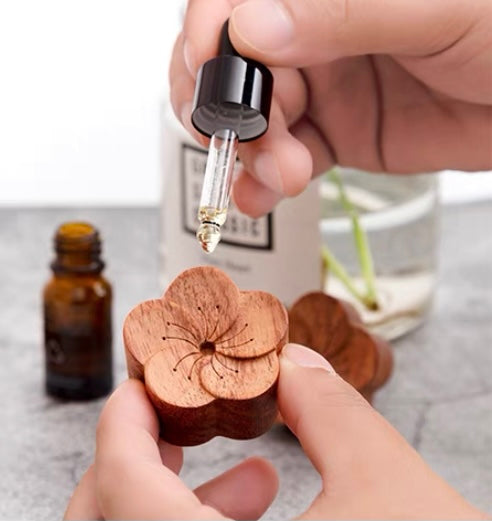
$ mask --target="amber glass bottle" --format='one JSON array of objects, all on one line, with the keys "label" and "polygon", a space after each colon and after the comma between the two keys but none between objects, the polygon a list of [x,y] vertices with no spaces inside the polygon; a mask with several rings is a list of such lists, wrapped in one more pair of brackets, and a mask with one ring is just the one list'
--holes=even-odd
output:
[{"label": "amber glass bottle", "polygon": [[111,313],[112,291],[110,283],[101,275],[105,264],[101,258],[101,241],[98,232],[91,224],[72,222],[61,225],[56,232],[55,241],[56,256],[51,265],[53,276],[45,286],[43,295],[44,305],[44,337],[46,372],[46,390],[51,395],[68,399],[93,399],[107,394],[112,389],[112,336]]}]

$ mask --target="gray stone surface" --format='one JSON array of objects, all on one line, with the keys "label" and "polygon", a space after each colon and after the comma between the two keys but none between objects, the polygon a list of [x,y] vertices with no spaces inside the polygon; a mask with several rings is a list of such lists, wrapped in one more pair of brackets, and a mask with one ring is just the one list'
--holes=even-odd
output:
[{"label": "gray stone surface", "polygon": [[[120,333],[124,314],[138,302],[161,294],[157,277],[158,218],[156,209],[87,210],[13,210],[0,210],[0,353],[2,358],[0,384],[0,519],[49,520],[60,518],[72,489],[92,458],[95,426],[103,401],[84,403],[58,403],[43,394],[43,364],[41,336],[40,291],[48,275],[47,265],[51,256],[51,237],[55,226],[65,219],[82,218],[90,220],[103,231],[108,268],[107,273],[115,288],[115,361],[117,382],[126,376]],[[397,342],[395,346],[396,366],[391,382],[377,395],[376,406],[424,457],[432,467],[479,507],[492,512],[492,304],[492,236],[489,225],[492,220],[492,202],[446,209],[442,220],[441,281],[432,315],[423,327]],[[259,439],[244,442],[216,439],[201,447],[186,450],[183,477],[192,487],[254,453],[270,458],[279,470],[281,485],[279,497],[266,515],[266,520],[292,517],[309,504],[319,487],[319,479],[292,437],[282,429],[276,429]]]}]

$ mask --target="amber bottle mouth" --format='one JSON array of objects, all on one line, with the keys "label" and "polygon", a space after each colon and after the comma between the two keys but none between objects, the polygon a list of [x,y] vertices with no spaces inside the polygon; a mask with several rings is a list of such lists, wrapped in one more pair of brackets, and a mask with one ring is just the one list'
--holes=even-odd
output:
[{"label": "amber bottle mouth", "polygon": [[104,267],[104,263],[100,257],[101,249],[101,242],[99,232],[92,224],[85,222],[67,222],[60,225],[57,230],[54,239],[55,250],[57,255],[51,266],[55,272],[59,272],[68,271],[78,273],[87,273],[100,272]]},{"label": "amber bottle mouth", "polygon": [[96,251],[94,250],[100,251],[101,247],[101,243],[98,230],[91,224],[83,222],[68,222],[60,225],[56,232],[55,239],[54,239],[56,251]]}]

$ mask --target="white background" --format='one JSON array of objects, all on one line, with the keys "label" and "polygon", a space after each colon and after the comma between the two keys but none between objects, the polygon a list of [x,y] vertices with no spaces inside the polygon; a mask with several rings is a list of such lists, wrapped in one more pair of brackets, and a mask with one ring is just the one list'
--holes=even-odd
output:
[{"label": "white background", "polygon": [[[179,0],[76,0],[0,0],[0,205],[154,205],[160,201],[159,142],[160,107],[167,94],[167,71],[172,45],[179,26]],[[460,200],[472,198],[492,198],[492,175],[452,175],[443,188],[445,200]]]}]

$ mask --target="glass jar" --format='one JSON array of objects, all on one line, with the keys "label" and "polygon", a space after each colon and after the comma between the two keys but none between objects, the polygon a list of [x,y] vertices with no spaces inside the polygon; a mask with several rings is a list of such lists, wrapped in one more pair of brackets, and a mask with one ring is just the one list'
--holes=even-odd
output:
[{"label": "glass jar", "polygon": [[[373,258],[378,305],[378,310],[369,310],[357,300],[337,278],[328,272],[324,284],[325,291],[352,303],[360,313],[364,322],[373,331],[388,339],[394,339],[417,327],[425,317],[430,309],[436,281],[438,233],[438,201],[437,178],[436,174],[402,175],[372,174],[352,169],[340,169],[341,178],[348,198],[360,215],[360,224],[367,234]],[[339,201],[339,193],[336,185],[324,175],[320,188],[322,211],[320,226],[323,244],[330,250],[350,274],[356,287],[362,291],[363,282],[353,237],[352,222]]]},{"label": "glass jar", "polygon": [[56,256],[51,265],[53,275],[46,285],[43,293],[44,317],[45,383],[48,394],[65,399],[91,399],[106,395],[112,389],[112,326],[111,315],[112,289],[110,284],[102,275],[104,264],[100,256],[101,244],[98,231],[91,224],[72,222],[61,225],[56,232],[55,241]]}]

